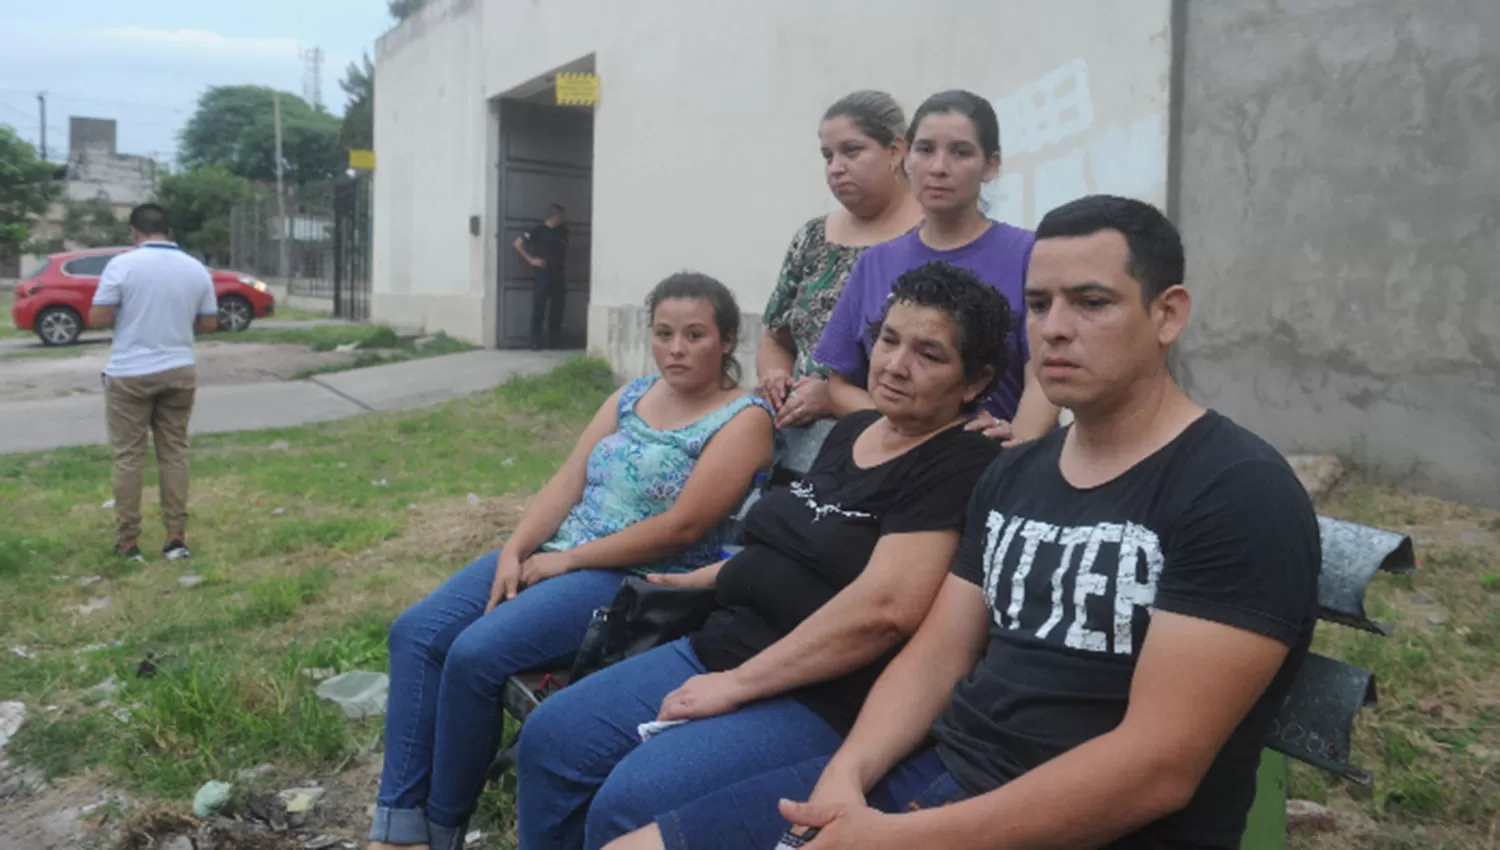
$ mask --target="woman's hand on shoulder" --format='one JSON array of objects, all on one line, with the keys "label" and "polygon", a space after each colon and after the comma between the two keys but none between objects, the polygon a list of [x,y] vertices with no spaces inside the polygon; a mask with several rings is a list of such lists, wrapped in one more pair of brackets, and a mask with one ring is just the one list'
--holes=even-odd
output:
[{"label": "woman's hand on shoulder", "polygon": [[984,436],[1001,442],[1002,447],[1009,448],[1020,443],[1015,437],[1011,422],[1006,420],[997,418],[987,411],[980,411],[973,419],[964,426],[966,431],[981,432]]},{"label": "woman's hand on shoulder", "polygon": [[779,413],[786,401],[789,391],[793,384],[790,374],[784,369],[773,369],[760,376],[755,392],[770,403],[773,409]]},{"label": "woman's hand on shoulder", "polygon": [[828,380],[818,376],[807,376],[797,381],[782,406],[778,407],[777,428],[802,427],[834,414]]}]

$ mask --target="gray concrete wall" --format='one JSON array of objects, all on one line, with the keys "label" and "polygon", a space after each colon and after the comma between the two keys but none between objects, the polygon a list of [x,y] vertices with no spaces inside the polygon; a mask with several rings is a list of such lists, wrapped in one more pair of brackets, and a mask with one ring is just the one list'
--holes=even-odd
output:
[{"label": "gray concrete wall", "polygon": [[[658,373],[651,351],[650,315],[644,306],[591,304],[588,320],[592,340],[588,354],[605,358],[619,377],[628,380]],[[740,344],[736,348],[736,356],[741,366],[741,384],[747,388],[755,385],[755,361],[762,330],[761,315],[757,313],[741,312]]]},{"label": "gray concrete wall", "polygon": [[1416,3],[1400,0],[1189,0],[1184,10],[1176,212],[1186,240],[1194,313],[1176,365],[1193,395],[1285,448],[1345,452],[1432,493],[1500,507],[1500,172],[1500,1],[1470,0]]}]

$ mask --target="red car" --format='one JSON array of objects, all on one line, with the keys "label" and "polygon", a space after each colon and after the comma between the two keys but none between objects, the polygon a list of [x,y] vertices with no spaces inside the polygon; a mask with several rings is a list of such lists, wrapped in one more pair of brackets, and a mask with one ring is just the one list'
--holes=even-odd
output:
[{"label": "red car", "polygon": [[[11,317],[17,329],[34,331],[45,345],[55,346],[72,344],[87,327],[87,318],[103,269],[113,257],[134,249],[129,246],[76,251],[51,255],[18,285]],[[249,327],[253,319],[271,316],[274,312],[274,299],[266,284],[251,276],[210,268],[220,311],[221,330],[242,331]]]}]

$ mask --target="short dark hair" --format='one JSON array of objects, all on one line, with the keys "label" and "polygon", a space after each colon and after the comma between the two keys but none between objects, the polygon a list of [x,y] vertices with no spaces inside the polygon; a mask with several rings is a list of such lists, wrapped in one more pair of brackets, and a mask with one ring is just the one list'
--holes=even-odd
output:
[{"label": "short dark hair", "polygon": [[1183,284],[1185,275],[1185,252],[1179,231],[1161,211],[1149,203],[1120,196],[1097,194],[1083,197],[1060,206],[1044,215],[1035,232],[1036,241],[1050,238],[1087,236],[1106,230],[1118,231],[1126,239],[1129,255],[1125,267],[1128,274],[1140,284],[1144,301],[1148,305],[1169,288]]},{"label": "short dark hair", "polygon": [[989,394],[1011,363],[1016,325],[1009,302],[998,290],[984,283],[972,272],[941,261],[933,261],[906,272],[897,279],[880,318],[869,327],[868,334],[872,345],[894,304],[906,304],[939,310],[953,320],[958,329],[957,343],[966,379],[976,379],[987,366],[993,371],[991,377],[972,403],[965,405],[965,411],[972,410]]},{"label": "short dark hair", "polygon": [[967,117],[973,125],[981,148],[986,158],[1000,152],[1001,148],[999,122],[992,105],[982,97],[966,90],[950,90],[935,94],[926,99],[917,109],[907,133],[908,144],[913,144],[922,121],[928,116],[934,114],[958,114]]},{"label": "short dark hair", "polygon": [[549,216],[556,215],[561,215],[565,214],[565,210],[563,206],[557,203],[549,204]]},{"label": "short dark hair", "polygon": [[883,147],[889,148],[898,137],[904,136],[907,130],[906,119],[902,108],[892,95],[882,91],[872,90],[860,90],[844,96],[831,105],[822,117],[824,122],[841,117],[848,118],[859,131]]},{"label": "short dark hair", "polygon": [[129,217],[129,223],[132,228],[143,235],[170,235],[170,223],[168,215],[165,209],[156,203],[145,203],[134,208]]},{"label": "short dark hair", "polygon": [[656,309],[662,301],[675,299],[704,300],[711,304],[715,323],[722,339],[731,342],[730,350],[724,355],[721,365],[721,377],[732,385],[737,385],[741,379],[741,367],[734,355],[739,341],[741,314],[732,291],[715,278],[702,273],[683,271],[669,276],[656,285],[648,295],[646,305],[653,322]]}]

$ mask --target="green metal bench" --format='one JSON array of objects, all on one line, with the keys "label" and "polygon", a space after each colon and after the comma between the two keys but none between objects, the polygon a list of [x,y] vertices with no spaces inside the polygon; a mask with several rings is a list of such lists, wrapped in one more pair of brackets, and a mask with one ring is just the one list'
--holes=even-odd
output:
[{"label": "green metal bench", "polygon": [[[1370,771],[1351,762],[1351,735],[1354,722],[1363,707],[1376,705],[1376,685],[1372,672],[1310,652],[1269,732],[1258,775],[1257,793],[1241,844],[1242,850],[1279,850],[1286,846],[1287,756],[1365,786],[1374,780]],[[1408,574],[1415,568],[1413,544],[1408,536],[1330,518],[1319,516],[1323,560],[1319,584],[1320,620],[1385,637],[1393,628],[1373,622],[1364,611],[1365,590],[1377,572]]]},{"label": "green metal bench", "polygon": [[[1242,850],[1280,850],[1286,843],[1286,758],[1291,757],[1360,784],[1370,784],[1373,774],[1351,761],[1351,733],[1360,710],[1377,702],[1374,675],[1369,671],[1314,653],[1309,653],[1268,733],[1258,777],[1257,793],[1242,841]],[[1320,621],[1385,636],[1393,629],[1370,620],[1364,609],[1365,590],[1377,572],[1410,573],[1415,566],[1412,541],[1404,535],[1321,516],[1319,520],[1323,560],[1319,584]],[[505,711],[515,722],[514,730],[489,770],[490,781],[498,781],[512,769],[520,726],[543,699],[571,682],[571,670],[520,673],[508,680],[501,700]],[[785,432],[786,442],[780,449],[772,481],[807,472],[831,423]],[[740,520],[758,494],[753,494],[735,515]]]}]

